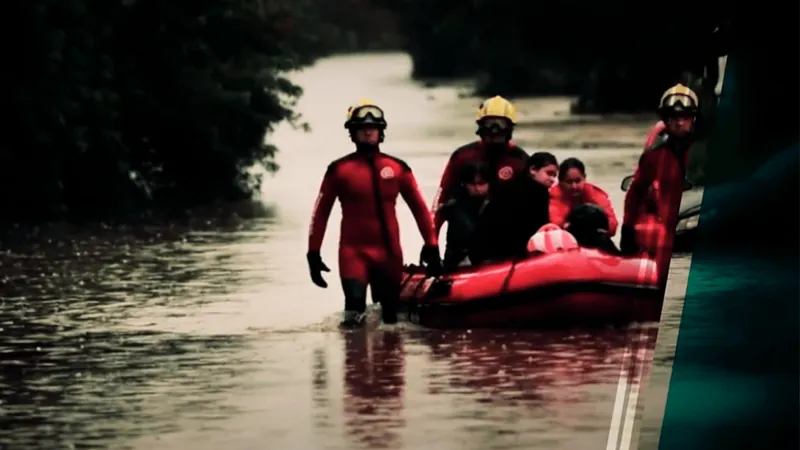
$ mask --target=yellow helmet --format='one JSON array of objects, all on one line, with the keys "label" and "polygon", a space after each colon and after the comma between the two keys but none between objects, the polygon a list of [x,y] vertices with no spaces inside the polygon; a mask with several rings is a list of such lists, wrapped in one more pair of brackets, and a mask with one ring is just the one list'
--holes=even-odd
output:
[{"label": "yellow helmet", "polygon": [[366,98],[361,100],[356,104],[348,108],[344,126],[348,129],[355,126],[364,125],[372,125],[382,129],[387,128],[387,123],[385,119],[383,110],[372,101]]},{"label": "yellow helmet", "polygon": [[500,96],[496,96],[483,101],[476,112],[476,122],[480,123],[483,119],[490,118],[499,118],[508,120],[514,126],[517,122],[517,110],[511,102]]},{"label": "yellow helmet", "polygon": [[683,113],[696,114],[699,102],[698,96],[693,90],[686,86],[679,83],[665,91],[660,100],[658,111],[663,114],[674,113]]}]

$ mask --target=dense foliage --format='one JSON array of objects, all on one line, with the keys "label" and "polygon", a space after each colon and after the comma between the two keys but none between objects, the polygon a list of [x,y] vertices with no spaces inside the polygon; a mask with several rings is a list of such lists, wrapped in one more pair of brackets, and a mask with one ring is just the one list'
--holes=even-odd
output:
[{"label": "dense foliage", "polygon": [[165,2],[157,0],[14,0],[6,6],[4,17],[17,33],[13,41],[5,40],[7,66],[12,88],[7,91],[11,112],[0,151],[0,188],[4,193],[0,207],[6,219],[36,219],[67,215],[112,214],[136,211],[153,206],[183,206],[249,197],[257,181],[243,169],[259,163],[274,170],[274,147],[264,143],[264,134],[280,121],[296,121],[291,104],[302,91],[283,76],[288,71],[308,65],[324,50],[309,24],[314,18],[304,14],[308,1],[260,0],[194,0],[190,2]]},{"label": "dense foliage", "polygon": [[702,73],[706,67],[716,65],[717,56],[726,53],[719,38],[725,31],[714,33],[715,29],[727,21],[722,9],[711,2],[696,3],[678,15],[662,5],[620,1],[590,2],[583,0],[521,3],[510,0],[474,0],[467,2],[452,0],[432,2],[421,0],[372,0],[390,8],[397,13],[400,31],[406,39],[405,47],[412,56],[415,76],[419,78],[479,75],[479,94],[531,95],[582,95],[577,106],[580,111],[612,112],[650,110],[656,97],[686,72]]},{"label": "dense foliage", "polygon": [[264,143],[264,137],[282,120],[299,125],[292,104],[302,92],[284,74],[312,63],[318,57],[331,52],[405,48],[413,57],[415,78],[478,76],[481,94],[582,94],[578,109],[600,111],[652,109],[653,99],[682,70],[702,67],[712,50],[694,42],[675,51],[674,37],[690,30],[706,30],[719,20],[696,13],[671,22],[669,35],[653,29],[653,22],[642,19],[650,13],[625,1],[600,4],[575,0],[542,3],[523,8],[509,0],[438,1],[404,0],[195,0],[186,3],[150,0],[11,0],[3,11],[9,116],[0,149],[0,219],[41,219],[67,216],[86,217],[133,213],[155,208],[170,209],[250,197],[260,180],[245,169],[259,163],[273,171],[275,148]]}]

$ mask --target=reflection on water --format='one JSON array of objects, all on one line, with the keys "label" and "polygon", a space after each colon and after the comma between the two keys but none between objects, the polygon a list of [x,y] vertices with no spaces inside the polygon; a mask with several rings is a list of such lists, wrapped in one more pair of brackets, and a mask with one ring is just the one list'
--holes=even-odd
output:
[{"label": "reflection on water", "polygon": [[[595,448],[608,434],[611,409],[626,348],[635,354],[628,362],[633,368],[627,375],[631,380],[640,378],[641,360],[649,358],[655,342],[655,327],[644,327],[628,330],[608,330],[596,333],[568,332],[427,331],[386,327],[372,330],[342,333],[342,410],[334,409],[337,380],[331,380],[330,357],[324,349],[315,349],[312,375],[315,432],[328,436],[336,434],[335,417],[342,414],[342,448],[469,448],[482,441],[481,448]],[[338,448],[330,438],[327,448]],[[605,403],[609,409],[597,409]]]},{"label": "reflection on water", "polygon": [[[282,128],[272,137],[281,148],[282,171],[265,185],[264,192],[273,209],[246,207],[216,219],[119,227],[53,225],[25,238],[23,229],[0,237],[0,443],[11,449],[113,448],[152,449],[170,448],[213,449],[305,448],[322,449],[384,448],[399,449],[597,449],[606,442],[625,346],[634,343],[640,360],[652,346],[654,329],[552,332],[429,331],[405,325],[342,333],[335,328],[342,300],[335,277],[338,211],[333,214],[322,254],[332,268],[329,289],[318,289],[308,281],[305,258],[307,220],[325,165],[350,150],[340,119],[347,104],[365,95],[377,97],[391,114],[387,150],[412,164],[427,199],[432,197],[448,151],[475,137],[471,115],[476,99],[459,99],[453,88],[441,87],[428,92],[405,80],[410,62],[400,54],[332,58],[297,76],[307,91],[299,106],[315,132],[303,135]],[[639,149],[554,150],[558,157],[577,156],[585,159],[593,182],[605,188],[620,211],[623,197],[617,183],[635,163]],[[612,134],[635,141],[638,131],[619,127],[604,132],[596,126],[582,139],[580,128],[566,125],[557,129],[520,127],[518,141],[532,145],[559,131],[559,139],[601,140]],[[398,207],[405,254],[417,254],[421,242],[409,210]],[[521,115],[568,108],[569,101],[551,99],[521,104]],[[673,331],[680,315],[680,295],[672,295],[664,308],[664,320]],[[351,79],[354,72],[366,77],[331,91],[329,81]],[[673,272],[684,277],[688,266],[675,265]]]},{"label": "reflection on water", "polygon": [[348,434],[366,448],[400,448],[400,437],[398,433],[405,425],[402,415],[405,383],[405,359],[402,334],[394,332],[384,332],[374,336],[363,332],[347,333],[343,336],[345,346],[344,373],[345,394],[344,401],[344,414]]},{"label": "reflection on water", "polygon": [[515,405],[521,402],[571,402],[575,399],[565,394],[580,386],[601,383],[616,383],[622,361],[623,351],[626,345],[642,346],[642,340],[652,334],[652,329],[631,331],[609,330],[594,331],[590,333],[549,331],[540,333],[534,332],[499,333],[480,330],[466,332],[438,333],[427,334],[422,340],[430,346],[434,360],[444,362],[448,367],[448,377],[431,386],[431,393],[448,393],[451,389],[472,390],[481,394],[480,402]]},{"label": "reflection on water", "polygon": [[[231,380],[248,369],[246,365],[231,364],[231,350],[242,344],[241,340],[231,336],[199,337],[153,333],[79,333],[73,330],[18,321],[12,329],[15,339],[12,345],[3,345],[0,385],[3,401],[3,442],[11,448],[34,449],[89,447],[124,441],[125,437],[148,433],[167,433],[176,429],[172,417],[209,421],[237,413],[225,403]],[[197,386],[202,386],[203,395],[198,395]],[[28,331],[22,335],[18,330],[24,327]]]}]

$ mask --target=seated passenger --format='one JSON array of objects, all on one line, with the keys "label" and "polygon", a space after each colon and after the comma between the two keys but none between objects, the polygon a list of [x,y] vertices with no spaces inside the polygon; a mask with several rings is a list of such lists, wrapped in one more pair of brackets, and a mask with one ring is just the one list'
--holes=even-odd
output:
[{"label": "seated passenger", "polygon": [[460,266],[471,264],[468,257],[470,246],[480,215],[488,201],[489,183],[491,172],[487,166],[481,163],[472,163],[464,166],[458,175],[460,183],[450,200],[441,206],[441,218],[448,223],[445,253],[443,263],[444,271],[454,271]]},{"label": "seated passenger", "polygon": [[558,174],[559,167],[556,157],[552,154],[548,152],[536,152],[528,159],[527,170],[533,179],[542,185],[549,189],[556,183]]},{"label": "seated passenger", "polygon": [[576,158],[569,158],[560,163],[558,177],[560,182],[550,190],[550,208],[549,212],[550,222],[563,227],[567,221],[567,217],[576,206],[583,204],[594,204],[601,208],[607,216],[608,223],[605,227],[610,238],[615,235],[618,225],[618,221],[608,196],[602,189],[586,181],[586,172],[584,164]]},{"label": "seated passenger", "polygon": [[529,240],[527,249],[529,253],[553,253],[559,251],[577,249],[579,245],[576,239],[567,231],[552,223],[542,226]]},{"label": "seated passenger", "polygon": [[600,206],[588,203],[584,203],[575,207],[569,214],[565,224],[565,228],[577,241],[580,247],[596,249],[614,255],[621,255],[620,251],[610,238],[608,233],[609,223],[608,215]]},{"label": "seated passenger", "polygon": [[479,220],[470,257],[474,265],[489,260],[501,260],[527,256],[527,244],[531,236],[540,228],[549,222],[549,201],[548,184],[552,184],[557,161],[552,154],[541,152],[531,156],[527,163],[527,169],[501,188],[490,193],[490,200]]}]

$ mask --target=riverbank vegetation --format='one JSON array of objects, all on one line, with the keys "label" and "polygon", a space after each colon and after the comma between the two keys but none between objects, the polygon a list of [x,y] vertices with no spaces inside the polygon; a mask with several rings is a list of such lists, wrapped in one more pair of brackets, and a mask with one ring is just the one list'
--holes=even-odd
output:
[{"label": "riverbank vegetation", "polygon": [[7,5],[3,15],[8,29],[18,30],[13,40],[6,39],[5,71],[12,79],[7,95],[12,112],[6,120],[7,129],[0,150],[0,210],[5,220],[39,220],[61,217],[100,217],[137,212],[154,207],[171,208],[248,198],[259,180],[245,169],[257,163],[274,170],[274,147],[264,143],[264,135],[281,121],[297,122],[291,106],[302,90],[283,76],[286,71],[304,67],[329,50],[323,36],[314,30],[320,19],[305,12],[309,1],[201,0],[180,3],[149,0],[71,0],[67,1],[19,0]]},{"label": "riverbank vegetation", "polygon": [[[575,111],[605,113],[652,110],[653,100],[671,84],[690,73],[714,72],[718,63],[718,57],[726,54],[729,37],[729,19],[723,9],[709,2],[694,4],[682,20],[672,20],[665,31],[658,20],[668,17],[654,10],[653,6],[614,1],[601,3],[572,0],[556,2],[537,2],[534,7],[521,8],[511,0],[476,0],[469,2],[450,0],[427,2],[423,0],[372,0],[384,5],[396,13],[398,26],[414,64],[414,76],[418,78],[442,78],[472,75],[479,79],[478,95],[567,95],[580,97],[575,106]],[[715,85],[717,74],[709,73],[709,84]]]},{"label": "riverbank vegetation", "polygon": [[292,107],[303,90],[286,79],[285,73],[311,65],[317,58],[335,52],[406,50],[412,55],[415,79],[474,76],[480,81],[478,94],[583,94],[580,103],[585,110],[609,111],[649,109],[673,71],[663,69],[663,58],[641,59],[643,49],[654,42],[628,38],[624,33],[644,33],[644,25],[612,33],[633,12],[572,1],[538,5],[535,17],[508,15],[515,7],[507,0],[469,2],[406,0],[198,0],[180,3],[145,0],[11,0],[3,11],[7,31],[16,30],[4,40],[10,111],[0,150],[0,221],[37,220],[68,217],[93,218],[132,214],[155,209],[170,210],[250,198],[259,185],[258,175],[245,169],[258,164],[275,171],[275,148],[263,139],[281,121],[303,126]]}]

